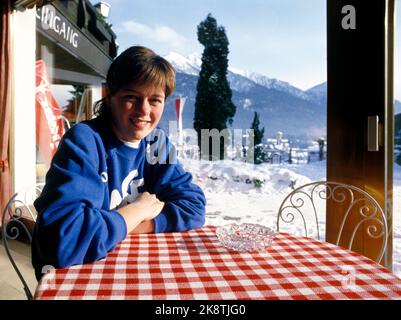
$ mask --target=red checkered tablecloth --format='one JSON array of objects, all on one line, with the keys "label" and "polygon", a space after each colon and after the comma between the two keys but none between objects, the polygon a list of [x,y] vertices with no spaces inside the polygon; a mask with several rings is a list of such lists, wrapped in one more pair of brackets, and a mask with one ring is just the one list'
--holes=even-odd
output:
[{"label": "red checkered tablecloth", "polygon": [[236,252],[230,251],[221,246],[215,234],[215,227],[208,226],[201,229],[177,233],[130,235],[102,260],[89,264],[75,266],[64,269],[50,270],[40,281],[35,294],[35,299],[230,299],[401,299],[401,279],[382,266],[363,256],[331,244],[307,238],[280,233],[275,238],[271,247],[262,252]]}]

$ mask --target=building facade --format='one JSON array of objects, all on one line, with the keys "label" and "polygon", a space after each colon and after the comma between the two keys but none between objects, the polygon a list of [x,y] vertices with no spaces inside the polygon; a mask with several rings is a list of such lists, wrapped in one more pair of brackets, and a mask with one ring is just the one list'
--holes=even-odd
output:
[{"label": "building facade", "polygon": [[10,45],[9,49],[11,72],[10,97],[8,165],[10,176],[11,193],[38,182],[42,182],[49,167],[51,159],[63,134],[74,124],[83,120],[93,118],[93,104],[102,97],[102,86],[105,80],[109,65],[117,54],[116,36],[105,18],[88,0],[77,0],[67,1],[57,0],[53,1],[11,1],[10,24]]}]

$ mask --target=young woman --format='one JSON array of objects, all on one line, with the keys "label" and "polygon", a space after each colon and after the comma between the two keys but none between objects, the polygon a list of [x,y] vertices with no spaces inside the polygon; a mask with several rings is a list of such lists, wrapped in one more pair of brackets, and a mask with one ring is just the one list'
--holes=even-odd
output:
[{"label": "young woman", "polygon": [[156,127],[162,115],[166,99],[175,90],[175,71],[171,64],[148,48],[135,46],[126,50],[113,61],[107,75],[107,96],[96,105],[97,118],[74,125],[63,137],[46,176],[46,184],[41,195],[34,204],[38,214],[32,245],[32,261],[38,280],[41,276],[43,266],[50,265],[59,268],[95,261],[102,258],[130,233],[139,233],[183,231],[201,227],[204,223],[206,201],[202,190],[192,182],[192,177],[176,160],[174,147],[169,141],[165,133]]}]

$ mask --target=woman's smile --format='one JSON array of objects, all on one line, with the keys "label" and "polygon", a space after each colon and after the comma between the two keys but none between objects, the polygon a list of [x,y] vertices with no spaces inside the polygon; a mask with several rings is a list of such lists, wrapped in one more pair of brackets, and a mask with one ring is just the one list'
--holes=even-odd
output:
[{"label": "woman's smile", "polygon": [[134,127],[136,129],[142,130],[146,128],[151,124],[151,120],[146,120],[135,118],[131,118],[129,119],[131,123]]}]

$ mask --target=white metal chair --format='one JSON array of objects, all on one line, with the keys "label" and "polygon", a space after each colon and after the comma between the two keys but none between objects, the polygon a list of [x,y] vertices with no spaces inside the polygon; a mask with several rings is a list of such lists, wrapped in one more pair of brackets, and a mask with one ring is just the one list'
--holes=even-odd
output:
[{"label": "white metal chair", "polygon": [[[313,237],[323,241],[321,234],[324,230],[320,219],[326,211],[326,201],[331,201],[344,211],[337,235],[335,244],[340,246],[340,243],[348,249],[352,249],[355,237],[360,232],[365,232],[370,237],[381,242],[380,249],[377,255],[373,260],[380,262],[383,257],[386,248],[388,236],[388,228],[386,216],[380,206],[374,198],[364,190],[352,185],[330,181],[319,181],[303,185],[297,188],[287,195],[281,204],[277,217],[277,230],[280,231],[280,227],[286,226],[286,231],[298,233],[300,228],[303,235]],[[353,223],[351,232],[344,233],[345,225]],[[294,229],[294,225],[298,225],[298,229]]]},{"label": "white metal chair", "polygon": [[64,122],[66,127],[68,128],[66,129],[70,129],[71,127],[69,120],[64,116],[62,114],[61,118],[63,122]]},{"label": "white metal chair", "polygon": [[29,243],[32,243],[32,236],[27,226],[22,220],[27,219],[36,223],[36,212],[33,206],[33,202],[40,194],[45,183],[39,183],[34,186],[25,188],[14,194],[9,200],[2,213],[1,222],[1,227],[2,239],[6,253],[23,286],[24,292],[29,300],[33,299],[32,293],[28,285],[16,263],[16,262],[11,253],[9,241],[17,239],[21,237],[27,237]]}]

